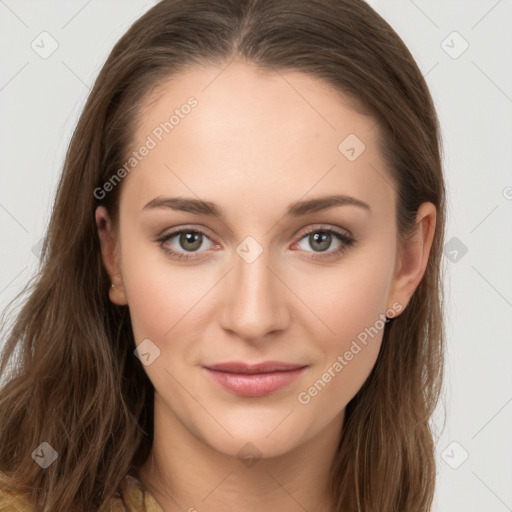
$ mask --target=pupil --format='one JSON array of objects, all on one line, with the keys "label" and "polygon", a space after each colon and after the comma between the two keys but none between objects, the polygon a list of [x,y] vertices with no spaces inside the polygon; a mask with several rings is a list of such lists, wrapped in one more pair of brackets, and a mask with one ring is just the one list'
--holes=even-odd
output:
[{"label": "pupil", "polygon": [[201,234],[199,233],[187,232],[189,233],[183,233],[180,237],[180,243],[183,248],[187,248],[187,244],[192,244],[192,247],[189,246],[188,249],[194,251],[200,248],[201,244]]},{"label": "pupil", "polygon": [[329,249],[328,248],[330,244],[330,237],[331,237],[330,233],[322,232],[318,232],[312,235],[315,243],[317,243],[319,238],[321,239],[319,243],[323,247],[320,247],[320,251],[325,251],[323,250]]}]

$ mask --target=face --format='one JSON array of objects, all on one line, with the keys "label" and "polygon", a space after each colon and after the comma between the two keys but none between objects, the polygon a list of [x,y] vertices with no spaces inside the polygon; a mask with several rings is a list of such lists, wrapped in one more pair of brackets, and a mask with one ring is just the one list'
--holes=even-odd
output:
[{"label": "face", "polygon": [[[249,441],[267,456],[283,454],[326,432],[340,428],[344,410],[372,371],[380,348],[386,315],[397,316],[407,299],[396,292],[397,234],[395,228],[395,191],[377,146],[375,121],[352,110],[342,96],[317,79],[299,72],[271,73],[235,61],[226,69],[210,67],[183,72],[166,83],[155,100],[147,107],[137,128],[134,148],[149,147],[122,182],[119,224],[114,233],[116,260],[108,267],[116,287],[111,290],[112,301],[129,306],[135,339],[145,362],[144,368],[155,388],[155,408],[170,424],[181,425],[199,441],[220,452],[234,455]],[[322,204],[318,199],[339,196]]]}]

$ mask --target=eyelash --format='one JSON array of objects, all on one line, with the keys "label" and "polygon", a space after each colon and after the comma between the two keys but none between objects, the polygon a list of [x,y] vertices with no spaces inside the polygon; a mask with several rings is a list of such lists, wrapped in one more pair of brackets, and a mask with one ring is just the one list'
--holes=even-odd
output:
[{"label": "eyelash", "polygon": [[[323,259],[329,257],[341,256],[346,250],[356,242],[355,238],[330,227],[317,227],[306,232],[299,238],[299,242],[310,235],[317,232],[328,233],[332,235],[342,243],[339,249],[332,251],[327,251],[316,253],[317,254],[324,254],[327,256],[316,256],[309,259]],[[199,258],[201,256],[190,255],[196,253],[185,253],[179,252],[164,246],[164,244],[172,238],[183,233],[197,233],[209,238],[203,231],[197,229],[187,228],[182,228],[157,239],[157,240],[164,251],[172,257],[183,260],[190,260]]]}]

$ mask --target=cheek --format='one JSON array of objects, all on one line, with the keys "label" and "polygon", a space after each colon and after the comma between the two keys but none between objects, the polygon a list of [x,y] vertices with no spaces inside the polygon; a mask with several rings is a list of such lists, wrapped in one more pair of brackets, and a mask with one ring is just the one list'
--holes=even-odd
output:
[{"label": "cheek", "polygon": [[160,347],[165,339],[173,334],[180,320],[197,300],[198,291],[191,286],[185,270],[167,262],[165,253],[155,245],[145,240],[141,242],[134,233],[127,233],[123,239],[121,264],[123,276],[123,281],[128,302],[135,339],[137,343],[146,338],[153,339]]},{"label": "cheek", "polygon": [[336,280],[332,279],[328,286],[317,278],[314,293],[308,293],[308,306],[319,315],[322,322],[316,320],[315,339],[320,340],[316,347],[322,354],[320,363],[311,375],[308,383],[309,387],[302,389],[303,394],[298,397],[301,404],[314,406],[324,418],[333,416],[353,398],[369,375],[377,359],[385,326],[385,317],[390,271],[385,258],[377,262],[363,262],[359,259],[359,268],[341,272]]},{"label": "cheek", "polygon": [[386,310],[392,267],[386,263],[386,259],[377,260],[367,257],[341,264],[338,270],[319,275],[318,272],[307,279],[301,292],[303,297],[307,297],[305,304],[317,317],[316,321],[319,339],[327,340],[327,351],[342,349],[349,341],[374,324]]},{"label": "cheek", "polygon": [[380,351],[385,324],[385,317],[379,309],[377,302],[369,305],[367,296],[361,294],[360,299],[353,295],[352,300],[342,299],[334,309],[337,313],[331,314],[330,325],[336,334],[329,337],[316,338],[324,340],[316,348],[321,351],[319,363],[312,368],[309,377],[297,398],[299,403],[315,411],[316,423],[324,424],[330,421],[343,409],[358,392],[372,371]]}]

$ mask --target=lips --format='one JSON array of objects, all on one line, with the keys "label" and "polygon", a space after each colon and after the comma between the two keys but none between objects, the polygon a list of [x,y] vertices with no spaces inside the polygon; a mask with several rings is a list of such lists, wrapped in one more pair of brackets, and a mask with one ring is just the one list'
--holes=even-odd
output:
[{"label": "lips", "polygon": [[217,371],[227,372],[225,373],[250,374],[267,373],[279,371],[286,371],[293,370],[307,366],[303,364],[295,364],[273,361],[268,361],[259,363],[251,364],[240,362],[229,362],[207,365],[206,368]]},{"label": "lips", "polygon": [[308,365],[291,363],[276,361],[267,361],[259,363],[251,364],[243,362],[226,362],[208,365],[203,367],[210,377],[217,383],[229,391],[240,396],[253,397],[257,397],[264,396],[279,390],[287,386],[301,375],[306,369]]}]

